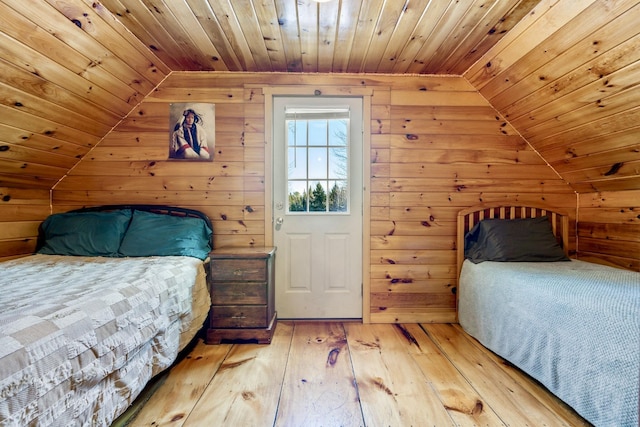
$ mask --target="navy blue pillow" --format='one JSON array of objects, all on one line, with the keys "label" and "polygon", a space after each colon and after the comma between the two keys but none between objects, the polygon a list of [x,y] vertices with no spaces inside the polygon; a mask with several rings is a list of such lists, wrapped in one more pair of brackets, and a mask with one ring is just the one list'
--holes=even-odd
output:
[{"label": "navy blue pillow", "polygon": [[42,224],[42,229],[44,237],[44,244],[37,252],[41,254],[82,256],[118,256],[118,249],[131,218],[131,211],[126,209],[117,211],[101,212],[70,212],[50,215]]},{"label": "navy blue pillow", "polygon": [[554,236],[551,224],[546,216],[535,218],[509,219],[484,219],[477,224],[465,235],[465,257],[475,263],[486,261],[538,262],[561,261],[570,261]]},{"label": "navy blue pillow", "polygon": [[133,257],[156,256],[191,256],[204,260],[212,249],[210,244],[212,231],[205,221],[198,218],[182,217],[158,214],[144,211],[135,210],[131,222],[118,251],[121,256]]}]

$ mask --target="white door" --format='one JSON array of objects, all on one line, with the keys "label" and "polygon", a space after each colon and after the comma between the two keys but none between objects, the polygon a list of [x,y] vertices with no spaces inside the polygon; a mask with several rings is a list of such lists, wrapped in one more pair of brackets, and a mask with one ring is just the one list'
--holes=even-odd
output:
[{"label": "white door", "polygon": [[363,134],[362,97],[274,97],[273,149],[273,187],[274,243],[277,247],[276,262],[276,307],[278,318],[295,319],[362,318],[362,195],[363,191],[362,172],[362,142]]}]

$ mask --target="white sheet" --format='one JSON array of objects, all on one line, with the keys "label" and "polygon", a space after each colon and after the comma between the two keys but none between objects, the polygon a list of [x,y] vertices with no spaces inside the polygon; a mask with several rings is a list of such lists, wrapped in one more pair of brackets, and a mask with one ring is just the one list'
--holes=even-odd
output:
[{"label": "white sheet", "polygon": [[195,335],[202,326],[210,304],[202,260],[189,257],[97,258],[44,255],[34,255],[0,264],[0,426],[27,426],[80,425],[107,426],[130,405],[151,377],[171,365],[178,353]]}]

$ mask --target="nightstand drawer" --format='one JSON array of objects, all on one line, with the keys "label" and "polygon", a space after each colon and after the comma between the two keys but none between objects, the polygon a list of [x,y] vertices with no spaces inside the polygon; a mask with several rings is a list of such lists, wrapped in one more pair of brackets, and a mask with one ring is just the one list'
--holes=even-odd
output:
[{"label": "nightstand drawer", "polygon": [[219,283],[212,283],[210,292],[213,305],[229,305],[227,304],[241,305],[245,304],[250,305],[265,305],[268,303],[267,296],[267,282],[261,283],[229,282]]},{"label": "nightstand drawer", "polygon": [[210,314],[210,327],[215,328],[265,328],[269,326],[268,309],[266,305],[261,306],[212,306]]},{"label": "nightstand drawer", "polygon": [[267,271],[267,264],[265,260],[257,259],[211,259],[210,264],[211,281],[262,281],[266,282],[268,280]]}]

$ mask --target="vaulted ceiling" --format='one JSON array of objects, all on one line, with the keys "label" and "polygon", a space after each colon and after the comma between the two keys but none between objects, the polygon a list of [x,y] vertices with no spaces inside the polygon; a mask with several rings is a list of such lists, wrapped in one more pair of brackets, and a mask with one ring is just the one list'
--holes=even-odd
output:
[{"label": "vaulted ceiling", "polygon": [[470,0],[466,1],[450,0],[332,0],[325,3],[317,3],[311,0],[264,0],[260,1],[168,0],[151,1],[135,0],[103,0],[102,4],[173,70],[317,72],[462,74],[533,8],[541,0]]},{"label": "vaulted ceiling", "polygon": [[640,0],[331,0],[323,4],[307,0],[61,0],[0,0],[0,186],[50,188],[173,71],[202,71],[319,73],[450,74],[465,77],[578,192],[640,189],[640,25]]}]

